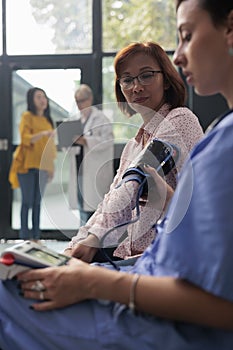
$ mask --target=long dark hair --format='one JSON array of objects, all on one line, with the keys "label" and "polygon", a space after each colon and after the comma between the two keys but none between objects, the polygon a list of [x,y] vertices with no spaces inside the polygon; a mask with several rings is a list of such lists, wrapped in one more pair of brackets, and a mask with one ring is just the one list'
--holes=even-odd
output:
[{"label": "long dark hair", "polygon": [[131,116],[136,113],[129,105],[126,100],[121,90],[120,85],[118,81],[120,72],[121,64],[127,60],[133,55],[137,53],[143,53],[148,56],[152,57],[158,64],[163,73],[164,79],[164,83],[170,87],[164,91],[165,102],[169,103],[172,109],[178,107],[184,106],[186,99],[186,91],[184,83],[182,79],[174,66],[166,53],[161,46],[156,43],[152,42],[148,42],[142,43],[138,42],[136,43],[132,43],[118,52],[116,56],[114,61],[115,75],[115,93],[119,108],[125,115]]},{"label": "long dark hair", "polygon": [[36,87],[32,87],[34,88],[30,88],[27,93],[27,110],[30,111],[34,114],[36,114],[36,107],[34,103],[34,95],[36,91],[39,91],[43,92],[46,98],[48,103],[47,102],[47,107],[44,112],[44,116],[46,117],[48,121],[51,125],[53,128],[54,124],[53,121],[51,117],[50,112],[49,100],[47,96],[47,95],[43,89]]},{"label": "long dark hair", "polygon": [[[215,26],[218,26],[225,23],[226,20],[229,13],[233,8],[233,4],[231,0],[198,0],[199,6],[201,8],[207,11],[210,15]],[[181,3],[189,0],[176,0],[176,10],[177,10]]]}]

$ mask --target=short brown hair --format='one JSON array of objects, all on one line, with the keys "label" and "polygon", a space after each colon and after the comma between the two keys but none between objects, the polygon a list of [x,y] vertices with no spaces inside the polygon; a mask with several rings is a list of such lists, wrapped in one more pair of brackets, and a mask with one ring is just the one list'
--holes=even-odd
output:
[{"label": "short brown hair", "polygon": [[[232,1],[228,0],[220,0],[222,1],[216,0],[198,0],[198,6],[209,13],[210,16],[214,25],[217,27],[225,23],[228,15],[233,8],[233,4]],[[176,12],[180,5],[180,4],[187,0],[175,0],[176,10]]]},{"label": "short brown hair", "polygon": [[142,43],[138,42],[136,43],[132,43],[118,52],[116,56],[114,61],[115,77],[115,93],[119,108],[125,115],[131,116],[136,113],[128,104],[121,90],[118,79],[120,78],[120,70],[122,63],[129,59],[131,55],[138,53],[143,53],[151,57],[156,60],[160,67],[163,73],[165,85],[166,84],[170,85],[168,89],[164,91],[165,95],[165,102],[169,103],[172,109],[173,108],[184,106],[186,98],[186,92],[185,85],[182,79],[174,66],[166,53],[161,46],[154,42],[148,42]]}]

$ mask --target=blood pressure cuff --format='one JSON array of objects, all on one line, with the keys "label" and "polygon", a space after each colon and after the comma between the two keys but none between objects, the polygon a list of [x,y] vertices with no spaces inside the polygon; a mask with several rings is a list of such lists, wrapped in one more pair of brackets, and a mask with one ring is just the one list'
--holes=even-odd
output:
[{"label": "blood pressure cuff", "polygon": [[140,195],[146,195],[148,192],[148,181],[150,177],[144,170],[144,164],[148,164],[150,166],[155,168],[159,174],[163,177],[167,175],[174,167],[177,160],[179,156],[179,151],[178,147],[174,145],[156,138],[155,138],[143,149],[125,172],[122,178],[123,182],[136,181],[141,185],[146,177],[148,178],[143,187],[142,194]]}]

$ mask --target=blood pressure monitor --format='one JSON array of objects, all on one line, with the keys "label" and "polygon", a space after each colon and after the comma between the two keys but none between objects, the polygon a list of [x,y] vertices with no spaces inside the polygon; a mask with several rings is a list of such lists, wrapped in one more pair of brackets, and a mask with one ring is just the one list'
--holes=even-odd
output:
[{"label": "blood pressure monitor", "polygon": [[11,278],[15,275],[21,271],[31,268],[39,268],[53,266],[58,266],[65,265],[69,260],[71,258],[67,256],[45,247],[30,241],[25,241],[25,242],[18,244],[12,246],[7,248],[1,253],[0,262],[0,279],[4,279]]}]

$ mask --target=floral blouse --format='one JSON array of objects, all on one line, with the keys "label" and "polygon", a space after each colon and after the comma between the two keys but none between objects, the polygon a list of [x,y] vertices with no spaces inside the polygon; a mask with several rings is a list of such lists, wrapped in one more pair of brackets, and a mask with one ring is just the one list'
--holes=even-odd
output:
[{"label": "floral blouse", "polygon": [[136,197],[139,184],[134,181],[121,184],[123,175],[132,162],[142,150],[147,143],[156,138],[169,142],[177,146],[180,152],[179,159],[175,166],[165,178],[168,184],[175,189],[177,182],[177,175],[189,153],[193,147],[203,136],[203,131],[196,116],[187,107],[181,107],[170,110],[170,106],[165,103],[148,123],[141,126],[135,137],[128,141],[122,153],[119,168],[109,191],[99,205],[96,211],[86,224],[80,228],[76,236],[74,236],[68,246],[72,247],[91,233],[98,237],[104,247],[116,247],[114,255],[123,259],[135,255],[140,254],[145,250],[155,237],[154,225],[162,216],[163,212],[157,210],[148,202],[144,206],[139,205],[140,217],[139,219],[136,204]]}]

